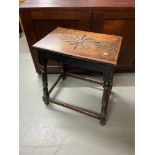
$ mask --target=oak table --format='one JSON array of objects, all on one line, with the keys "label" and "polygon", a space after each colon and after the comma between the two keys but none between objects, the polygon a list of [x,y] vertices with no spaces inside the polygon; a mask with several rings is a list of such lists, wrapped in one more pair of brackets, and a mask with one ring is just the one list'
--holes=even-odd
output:
[{"label": "oak table", "polygon": [[[112,87],[113,76],[119,55],[122,38],[121,36],[108,35],[71,29],[58,27],[42,39],[33,45],[36,50],[41,68],[43,87],[43,101],[47,106],[50,102],[59,105],[90,116],[100,120],[100,125],[104,125],[106,120],[107,110]],[[65,79],[66,76],[69,76],[100,84],[103,86],[103,95],[102,100],[101,113],[99,113],[80,107],[68,104],[58,100],[54,99],[49,96],[52,91],[61,78]],[[83,68],[103,73],[103,81],[105,82],[94,80],[96,79],[87,78],[74,74],[65,71],[65,65],[72,65]],[[59,77],[50,89],[48,89],[47,66],[48,60],[53,60],[61,62],[61,71]]]}]

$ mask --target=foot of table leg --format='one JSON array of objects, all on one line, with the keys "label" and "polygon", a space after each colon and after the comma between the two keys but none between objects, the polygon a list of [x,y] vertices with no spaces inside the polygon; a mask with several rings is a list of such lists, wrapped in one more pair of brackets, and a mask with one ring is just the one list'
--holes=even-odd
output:
[{"label": "foot of table leg", "polygon": [[49,103],[49,99],[48,86],[47,72],[47,68],[46,63],[45,64],[41,66],[42,79],[43,87],[43,100],[46,105],[50,104]]},{"label": "foot of table leg", "polygon": [[102,126],[105,125],[106,120],[104,116],[100,118],[100,123]]},{"label": "foot of table leg", "polygon": [[49,97],[48,96],[44,96],[42,97],[45,105],[48,105],[49,103]]}]

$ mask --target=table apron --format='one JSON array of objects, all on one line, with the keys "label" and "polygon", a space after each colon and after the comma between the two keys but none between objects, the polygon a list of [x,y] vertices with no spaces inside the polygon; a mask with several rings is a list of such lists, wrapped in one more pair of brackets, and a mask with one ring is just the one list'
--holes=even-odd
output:
[{"label": "table apron", "polygon": [[43,52],[40,51],[40,56],[43,57],[48,60],[53,60],[58,61],[64,63],[62,64],[70,65],[83,68],[85,69],[89,69],[89,70],[101,72],[103,73],[108,71],[113,72],[114,72],[115,68],[115,66],[110,64],[104,63],[100,63],[95,61],[87,60],[80,59],[65,55],[62,55],[55,53],[45,51]]}]

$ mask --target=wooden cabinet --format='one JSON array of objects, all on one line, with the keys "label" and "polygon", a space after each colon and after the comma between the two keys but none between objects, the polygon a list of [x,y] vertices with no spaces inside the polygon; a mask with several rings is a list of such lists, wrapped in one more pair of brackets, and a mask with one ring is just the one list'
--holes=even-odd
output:
[{"label": "wooden cabinet", "polygon": [[92,29],[94,32],[105,33],[105,34],[118,35],[123,36],[122,46],[121,47],[121,51],[118,64],[117,70],[126,72],[128,71],[132,71],[134,70],[135,52],[135,29],[134,10],[121,11],[115,10],[111,10],[109,11],[93,11],[93,20]]},{"label": "wooden cabinet", "polygon": [[[106,0],[102,1],[96,0],[97,1],[92,0],[88,0],[90,3],[84,1],[78,0],[74,3],[70,0],[62,1],[61,5],[59,1],[54,0],[47,3],[42,1],[30,0],[20,6],[20,15],[24,29],[24,30],[30,50],[36,70],[40,74],[40,68],[37,57],[36,52],[32,47],[32,45],[42,38],[58,26],[66,28],[70,28],[88,31],[92,31],[101,33],[119,35],[123,36],[123,42],[120,55],[119,64],[117,71],[121,72],[125,72],[134,71],[134,31],[135,27],[134,22],[134,3],[130,0],[126,0],[126,3],[118,3],[116,6],[111,2],[115,0]],[[60,66],[59,62],[50,61],[48,64],[48,73],[56,73],[60,70]],[[75,72],[80,70],[74,67],[68,66],[68,69]]]}]

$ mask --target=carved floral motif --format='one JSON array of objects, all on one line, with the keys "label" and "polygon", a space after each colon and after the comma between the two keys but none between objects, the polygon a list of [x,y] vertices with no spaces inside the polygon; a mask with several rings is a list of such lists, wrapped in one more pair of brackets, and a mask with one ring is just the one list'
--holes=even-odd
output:
[{"label": "carved floral motif", "polygon": [[94,39],[90,38],[85,34],[81,36],[75,36],[65,35],[61,36],[62,40],[69,43],[69,45],[72,45],[73,47],[73,49],[84,48],[92,48],[90,47],[95,46],[95,48],[102,49],[108,51],[112,51],[116,49],[117,47],[117,45],[112,43],[113,42],[109,42],[103,41],[101,42]]}]

